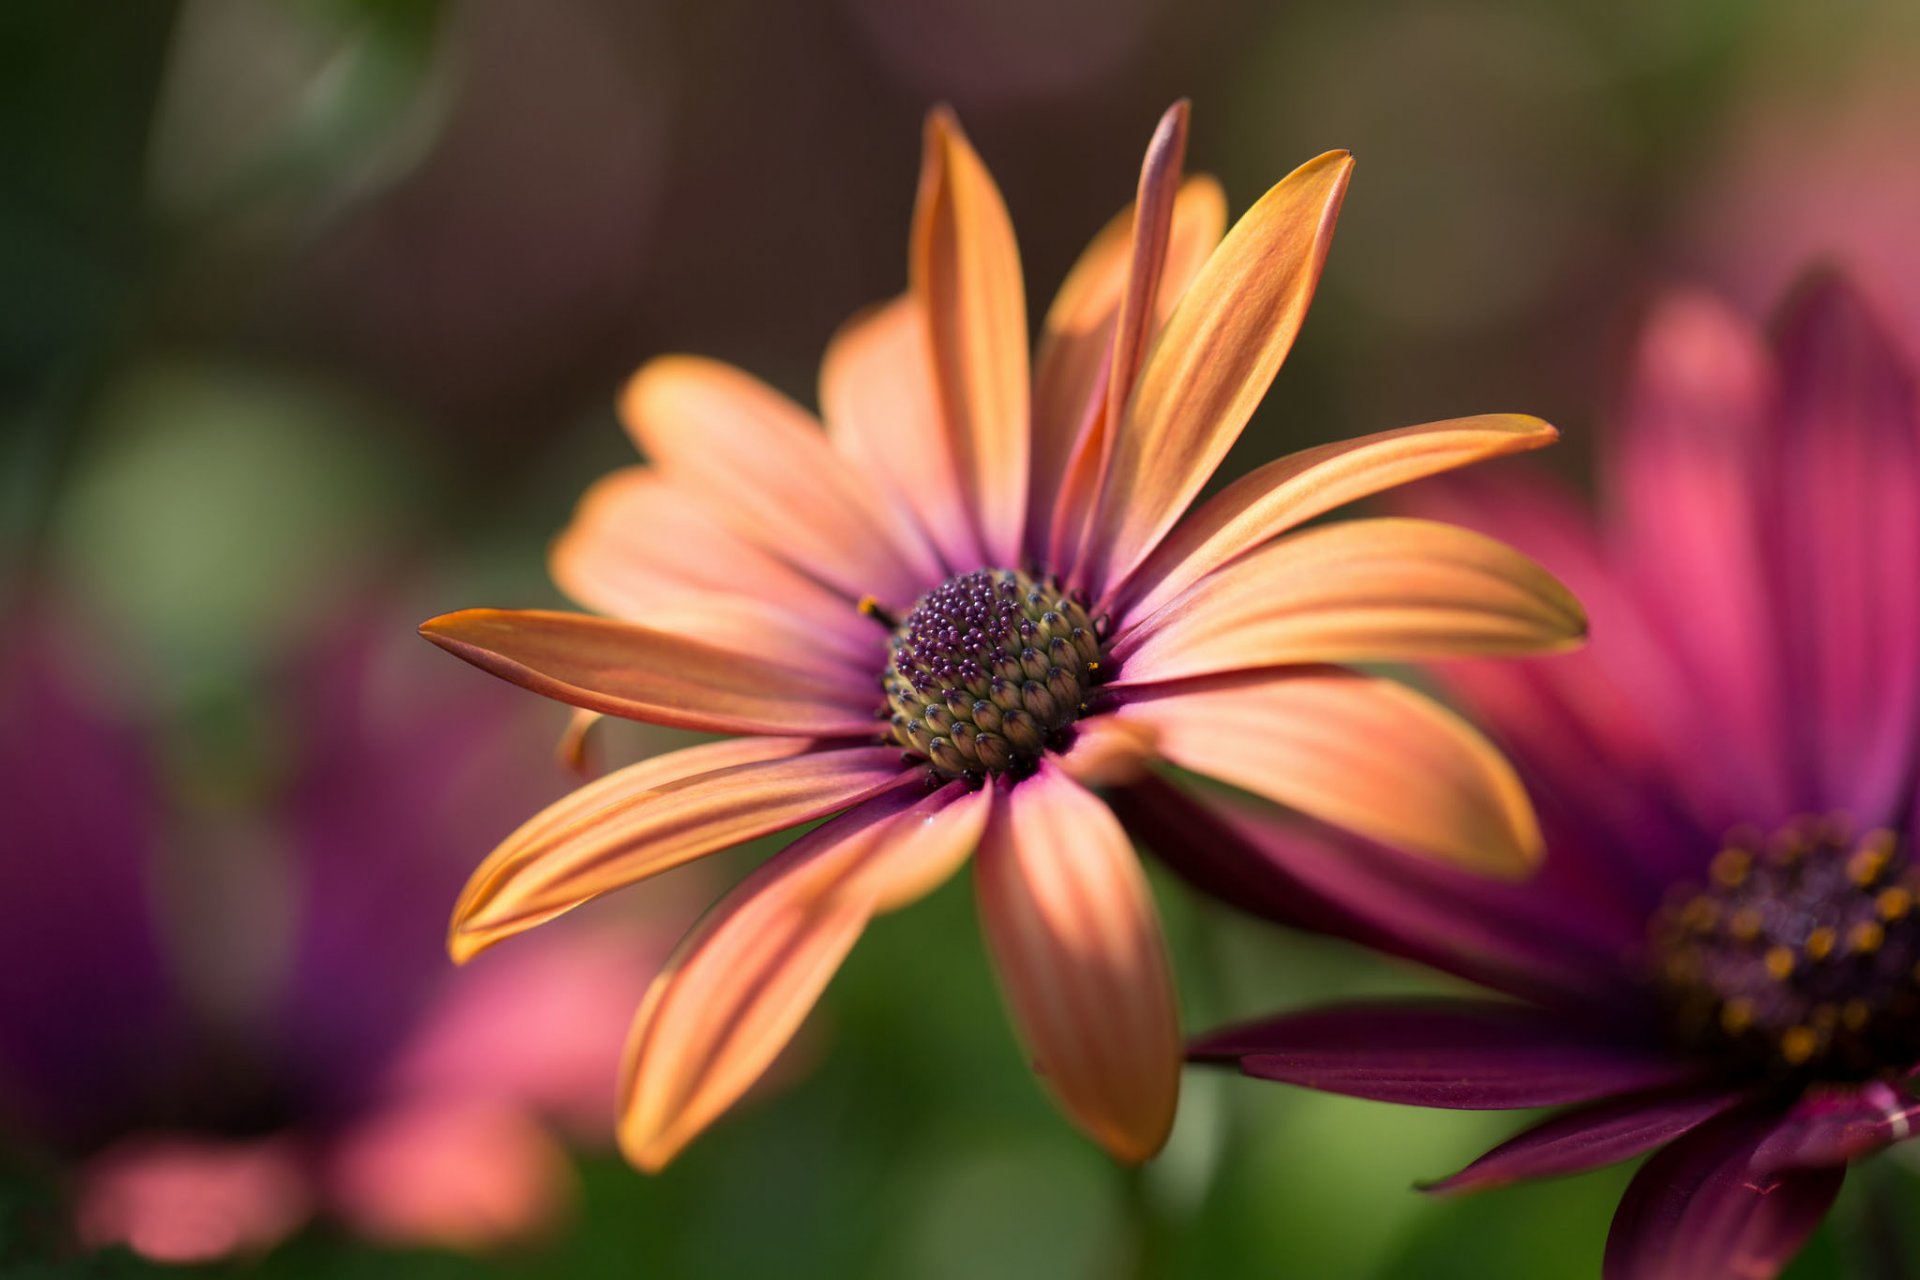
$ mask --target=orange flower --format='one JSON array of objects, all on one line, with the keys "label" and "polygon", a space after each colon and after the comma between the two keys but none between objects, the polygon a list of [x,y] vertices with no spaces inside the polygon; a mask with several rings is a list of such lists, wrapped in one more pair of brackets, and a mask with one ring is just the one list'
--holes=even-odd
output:
[{"label": "orange flower", "polygon": [[1482,737],[1439,705],[1389,681],[1330,664],[1549,651],[1577,643],[1586,625],[1577,601],[1537,565],[1501,544],[1447,525],[1394,518],[1295,528],[1326,511],[1410,479],[1551,442],[1554,429],[1529,416],[1493,415],[1404,428],[1275,460],[1187,512],[1271,382],[1308,309],[1352,167],[1345,152],[1315,158],[1273,188],[1226,234],[1218,184],[1180,177],[1188,113],[1176,104],[1149,144],[1135,203],[1096,237],[1048,310],[1031,376],[1021,267],[1002,196],[949,113],[931,115],[912,237],[909,294],[854,318],[829,346],[821,377],[825,433],[806,411],[737,369],[688,356],[653,360],[627,386],[622,416],[652,465],[616,472],[591,489],[551,556],[554,579],[582,604],[613,617],[469,609],[425,624],[429,639],[479,667],[587,711],[740,736],[643,761],[584,787],[516,830],[478,869],[456,909],[449,943],[456,960],[613,890],[717,850],[837,813],[760,866],[693,931],[644,1001],[630,1039],[622,1089],[621,1144],[638,1166],[657,1170],[743,1094],[787,1042],[871,917],[924,896],[973,856],[982,925],[1017,1027],[1061,1108],[1119,1160],[1144,1161],[1164,1143],[1175,1111],[1182,1037],[1159,919],[1127,834],[1092,787],[1122,785],[1158,760],[1208,775],[1349,828],[1490,873],[1524,872],[1540,852],[1535,819],[1514,774]]}]

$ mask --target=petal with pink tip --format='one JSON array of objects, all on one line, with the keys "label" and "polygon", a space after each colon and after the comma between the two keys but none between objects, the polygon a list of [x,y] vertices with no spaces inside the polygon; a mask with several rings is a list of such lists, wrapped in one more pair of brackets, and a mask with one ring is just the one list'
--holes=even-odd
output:
[{"label": "petal with pink tip", "polygon": [[1029,369],[1025,291],[1014,232],[1001,194],[950,112],[941,107],[928,116],[910,256],[910,285],[928,320],[935,377],[962,488],[974,512],[984,551],[999,565],[1019,564],[1026,515],[1029,466]]},{"label": "petal with pink tip", "polygon": [[958,783],[919,799],[902,791],[873,801],[807,835],[771,859],[739,886],[690,934],[647,995],[630,1036],[623,1075],[619,1140],[630,1160],[643,1169],[657,1172],[753,1085],[788,1042],[874,913],[903,905],[937,886],[971,853],[985,824],[992,792],[970,793]]},{"label": "petal with pink tip", "polygon": [[721,362],[688,356],[657,357],[632,377],[621,397],[622,418],[640,446],[672,480],[699,493],[726,523],[761,547],[855,600],[871,595],[893,604],[906,605],[940,576],[939,566],[914,532],[886,519],[886,511],[861,492],[852,474],[810,414],[754,377]]},{"label": "petal with pink tip", "polygon": [[1240,219],[1198,273],[1151,348],[1127,408],[1094,524],[1094,543],[1103,559],[1098,588],[1125,577],[1144,559],[1210,477],[1264,395],[1299,330],[1322,269],[1353,164],[1347,152],[1330,152],[1307,163],[1276,185]]},{"label": "petal with pink tip", "polygon": [[1448,420],[1392,430],[1301,451],[1266,464],[1222,490],[1180,523],[1114,596],[1123,629],[1130,620],[1146,618],[1210,571],[1326,512],[1408,482],[1500,456],[1540,448],[1558,439],[1558,432],[1548,423],[1526,415],[1496,414]]},{"label": "petal with pink tip", "polygon": [[1153,697],[1127,703],[1115,716],[1152,727],[1156,749],[1169,762],[1232,784],[1326,822],[1485,874],[1522,875],[1541,859],[1542,840],[1534,812],[1516,773],[1495,747],[1465,721],[1425,696],[1394,682],[1335,668],[1299,668],[1282,672],[1233,675],[1168,686]]},{"label": "petal with pink tip", "polygon": [[1018,1029],[1051,1093],[1071,1118],[1117,1159],[1136,1164],[1156,1154],[1169,1134],[1177,1102],[1181,1048],[1176,1000],[1159,919],[1145,876],[1125,832],[1104,804],[1055,765],[1044,764],[1039,772],[1016,785],[998,801],[976,862],[977,897],[992,957]]},{"label": "petal with pink tip", "polygon": [[874,682],[851,669],[834,677],[740,654],[679,635],[591,616],[548,611],[473,609],[440,616],[422,625],[421,632],[429,640],[475,666],[538,693],[579,708],[656,724],[725,733],[771,733],[810,736],[871,736],[876,731]]},{"label": "petal with pink tip", "polygon": [[1343,522],[1302,531],[1238,559],[1201,580],[1117,641],[1112,656],[1122,664],[1121,683],[1131,684],[1298,663],[1342,661],[1381,662],[1475,655],[1543,653],[1572,648],[1585,638],[1586,619],[1577,599],[1539,565],[1506,545],[1455,526],[1411,519],[1387,518]]},{"label": "petal with pink tip", "polygon": [[[1083,252],[1056,295],[1043,323],[1034,374],[1032,479],[1029,503],[1029,545],[1035,554],[1046,553],[1056,504],[1074,447],[1091,410],[1100,410],[1101,380],[1111,354],[1118,307],[1130,279],[1134,246],[1134,207],[1129,206],[1108,223]],[[1220,241],[1225,228],[1225,196],[1217,180],[1203,175],[1186,179],[1174,199],[1171,230],[1157,290],[1150,334],[1158,331],[1204,261]]]},{"label": "petal with pink tip", "polygon": [[820,399],[830,438],[842,454],[869,474],[926,532],[949,570],[960,573],[986,564],[959,480],[953,448],[935,382],[926,313],[915,298],[906,295],[862,313],[844,325],[831,341],[822,364]]},{"label": "petal with pink tip", "polygon": [[448,948],[457,961],[594,898],[702,856],[839,810],[909,779],[895,747],[855,747],[826,750],[792,739],[749,739],[690,748],[629,766],[572,793],[530,820],[492,852],[471,877],[455,908]]}]

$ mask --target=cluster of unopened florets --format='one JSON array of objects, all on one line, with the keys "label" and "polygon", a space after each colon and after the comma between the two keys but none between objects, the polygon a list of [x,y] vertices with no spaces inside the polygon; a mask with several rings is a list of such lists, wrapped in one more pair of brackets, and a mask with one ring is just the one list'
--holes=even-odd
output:
[{"label": "cluster of unopened florets", "polygon": [[983,570],[952,578],[922,597],[893,631],[889,664],[883,680],[894,738],[906,750],[925,759],[942,777],[965,778],[1030,769],[1049,743],[1078,717],[1100,671],[1101,646],[1085,607],[1062,590],[1057,581],[1008,570]]},{"label": "cluster of unopened florets", "polygon": [[1777,1072],[1849,1080],[1907,1068],[1920,1056],[1920,874],[1902,855],[1894,833],[1877,829],[1854,841],[1844,820],[1804,820],[1762,841],[1757,835],[1733,836],[1711,862],[1709,887],[1673,898],[1652,926],[1660,979],[1678,1029],[1691,1041]]}]

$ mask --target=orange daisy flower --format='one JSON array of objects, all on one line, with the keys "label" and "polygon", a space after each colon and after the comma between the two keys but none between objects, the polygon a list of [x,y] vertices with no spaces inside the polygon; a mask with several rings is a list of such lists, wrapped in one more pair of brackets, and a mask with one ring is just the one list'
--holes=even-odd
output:
[{"label": "orange daisy flower", "polygon": [[513,832],[476,872],[457,906],[449,944],[456,959],[689,859],[834,814],[751,873],[687,938],[640,1008],[623,1072],[620,1141],[636,1165],[656,1170],[729,1107],[776,1058],[870,919],[925,895],[972,857],[983,929],[1017,1028],[1060,1107],[1119,1160],[1142,1161],[1161,1148],[1174,1116],[1183,1039],[1159,917],[1127,833],[1093,788],[1122,786],[1158,761],[1208,775],[1315,816],[1461,865],[1515,874],[1538,858],[1540,839],[1526,796],[1505,761],[1464,721],[1408,688],[1334,664],[1538,652],[1574,645],[1586,627],[1578,602],[1538,565],[1496,541],[1441,523],[1379,518],[1297,529],[1327,510],[1414,478],[1550,442],[1555,430],[1530,416],[1496,415],[1427,423],[1274,460],[1187,512],[1265,392],[1308,310],[1353,163],[1345,152],[1323,154],[1278,183],[1223,237],[1224,197],[1210,178],[1181,179],[1188,112],[1179,103],[1159,123],[1133,204],[1096,238],[1053,300],[1030,371],[1022,269],[1002,196],[949,113],[929,117],[905,296],[855,317],[830,344],[820,379],[825,431],[807,411],[736,368],[687,356],[653,360],[626,387],[622,418],[651,463],[609,475],[589,492],[551,554],[555,581],[598,616],[471,609],[425,623],[427,638],[481,668],[587,711],[737,736],[643,761],[587,785]]}]

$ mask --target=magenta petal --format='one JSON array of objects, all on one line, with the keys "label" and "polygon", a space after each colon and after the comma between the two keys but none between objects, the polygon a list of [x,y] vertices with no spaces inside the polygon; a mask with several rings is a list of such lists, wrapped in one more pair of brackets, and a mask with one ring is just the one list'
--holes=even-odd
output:
[{"label": "magenta petal", "polygon": [[1441,1194],[1491,1188],[1523,1180],[1578,1173],[1634,1157],[1671,1141],[1738,1102],[1740,1095],[1723,1088],[1710,1088],[1623,1097],[1560,1113],[1528,1128],[1449,1177],[1424,1186],[1423,1190]]},{"label": "magenta petal", "polygon": [[1201,1061],[1236,1061],[1247,1075],[1374,1100],[1452,1109],[1508,1109],[1563,1105],[1689,1082],[1699,1070],[1656,1044],[1613,1038],[1561,1016],[1521,1004],[1482,1000],[1430,998],[1352,1003],[1309,1010],[1212,1032],[1192,1044],[1189,1057]]},{"label": "magenta petal", "polygon": [[1126,824],[1161,860],[1197,888],[1243,910],[1287,925],[1330,934],[1437,968],[1509,995],[1568,1008],[1602,1005],[1629,1015],[1643,1007],[1643,992],[1627,976],[1620,960],[1640,935],[1641,921],[1628,913],[1609,913],[1570,860],[1552,859],[1526,884],[1502,884],[1348,836],[1333,836],[1219,799],[1201,800],[1154,776],[1109,794],[1109,802]]},{"label": "magenta petal", "polygon": [[1844,1166],[1770,1174],[1755,1169],[1753,1158],[1779,1120],[1777,1111],[1731,1111],[1692,1130],[1653,1156],[1632,1180],[1616,1212],[1605,1250],[1604,1280],[1768,1280],[1783,1268],[1822,1220],[1842,1184]]},{"label": "magenta petal", "polygon": [[1912,1136],[1920,1122],[1920,1101],[1884,1081],[1875,1081],[1806,1094],[1758,1147],[1754,1166],[1772,1172],[1840,1165]]},{"label": "magenta petal", "polygon": [[1920,501],[1920,414],[1912,372],[1857,294],[1835,277],[1804,286],[1785,313],[1779,331],[1780,400],[1767,531],[1778,584],[1776,624],[1787,647],[1787,673],[1801,731],[1796,740],[1810,784],[1808,808],[1847,810],[1863,822],[1882,822],[1910,779],[1920,688],[1920,592]]}]

